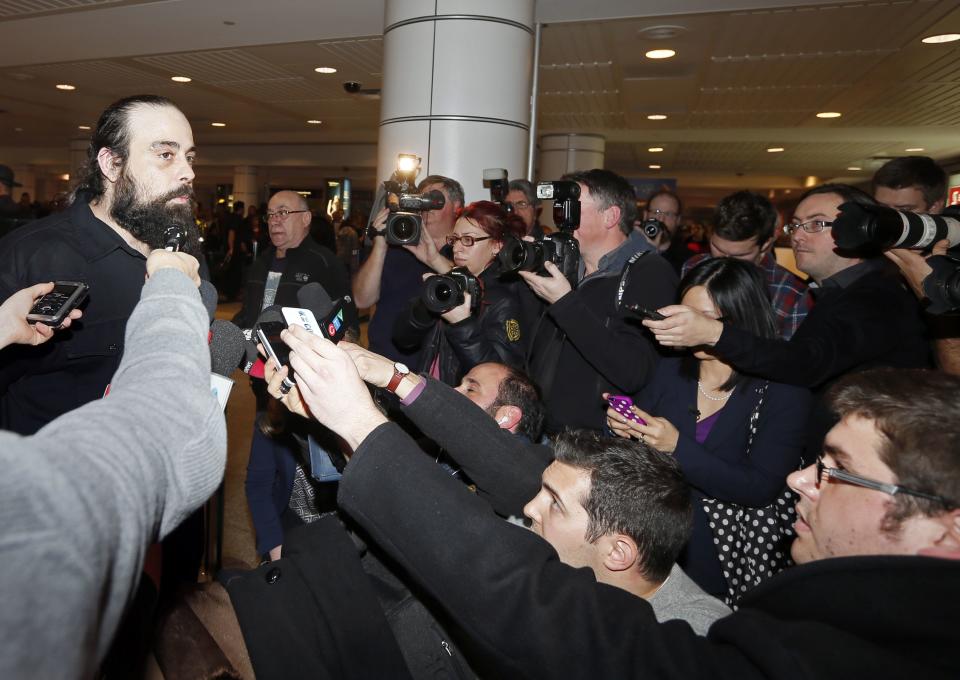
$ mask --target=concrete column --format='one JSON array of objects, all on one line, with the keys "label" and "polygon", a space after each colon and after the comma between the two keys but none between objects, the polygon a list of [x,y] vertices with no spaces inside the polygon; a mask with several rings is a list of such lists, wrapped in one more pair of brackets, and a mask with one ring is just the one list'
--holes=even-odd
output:
[{"label": "concrete column", "polygon": [[258,169],[253,166],[236,166],[234,170],[233,186],[232,193],[234,198],[234,202],[243,201],[246,207],[259,204],[258,181]]},{"label": "concrete column", "polygon": [[82,175],[87,163],[87,159],[90,143],[90,139],[72,139],[69,144],[69,189],[72,190],[76,187]]},{"label": "concrete column", "polygon": [[387,0],[385,10],[383,79],[378,157],[378,179],[387,179],[394,170],[398,153],[414,153],[422,159],[419,180],[432,173],[452,177],[463,184],[467,202],[490,197],[482,185],[482,171],[486,168],[506,168],[511,178],[523,177],[526,173],[533,50],[534,1],[526,0]]},{"label": "concrete column", "polygon": [[538,179],[544,181],[557,179],[565,173],[604,167],[605,145],[605,138],[599,135],[579,134],[550,134],[540,137]]}]

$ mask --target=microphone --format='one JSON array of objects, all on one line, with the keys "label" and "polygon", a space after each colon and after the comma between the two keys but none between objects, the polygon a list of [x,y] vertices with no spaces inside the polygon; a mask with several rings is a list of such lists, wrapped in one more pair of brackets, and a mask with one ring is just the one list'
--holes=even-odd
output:
[{"label": "microphone", "polygon": [[170,225],[165,231],[163,236],[165,243],[164,249],[168,251],[176,252],[180,251],[186,240],[186,230],[177,225]]},{"label": "microphone", "polygon": [[212,324],[214,319],[218,301],[218,293],[215,287],[209,281],[201,280],[199,291],[202,303],[207,311],[209,320]]},{"label": "microphone", "polygon": [[211,392],[217,399],[222,409],[225,409],[234,381],[228,377],[235,369],[244,353],[245,340],[242,331],[233,324],[227,321],[218,319],[212,323],[210,335],[211,369]]},{"label": "microphone", "polygon": [[349,294],[335,301],[331,300],[328,292],[318,282],[313,282],[304,286],[297,291],[297,300],[302,307],[310,310],[316,318],[323,336],[336,343],[342,338],[345,333],[343,305],[351,301]]}]

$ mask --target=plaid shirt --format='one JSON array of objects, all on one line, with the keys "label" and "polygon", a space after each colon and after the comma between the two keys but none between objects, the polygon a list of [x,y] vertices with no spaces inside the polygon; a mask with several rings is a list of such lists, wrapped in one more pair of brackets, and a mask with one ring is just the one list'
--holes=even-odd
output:
[{"label": "plaid shirt", "polygon": [[[778,330],[782,339],[790,339],[804,320],[810,308],[807,294],[808,286],[804,281],[786,269],[777,264],[773,253],[767,253],[758,265],[764,274],[773,307],[776,313]],[[681,272],[685,276],[687,272],[698,264],[713,257],[709,254],[700,254],[686,261]]]}]

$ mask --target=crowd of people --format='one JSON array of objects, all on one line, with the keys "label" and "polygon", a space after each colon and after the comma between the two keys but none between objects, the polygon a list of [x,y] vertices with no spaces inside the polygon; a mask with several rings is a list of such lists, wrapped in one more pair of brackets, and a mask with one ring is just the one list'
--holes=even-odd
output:
[{"label": "crowd of people", "polygon": [[[67,210],[13,231],[0,241],[0,454],[5,466],[0,547],[8,565],[0,579],[6,601],[0,669],[4,677],[142,677],[150,654],[164,677],[278,678],[573,677],[739,678],[956,677],[954,597],[960,596],[960,362],[954,318],[925,312],[926,251],[847,251],[837,247],[833,227],[851,207],[878,205],[932,215],[943,210],[947,175],[928,157],[895,158],[877,172],[870,192],[837,183],[810,188],[783,219],[763,195],[742,190],[720,200],[706,235],[682,236],[682,199],[666,189],[639,200],[627,179],[599,168],[558,178],[579,188],[579,222],[551,235],[530,181],[512,180],[503,201],[467,201],[457,179],[428,175],[416,190],[443,194],[443,208],[423,211],[419,241],[395,246],[385,237],[389,208],[373,216],[369,233],[319,241],[309,204],[297,191],[277,190],[263,210],[238,207],[219,236],[225,259],[207,267],[195,219],[193,129],[173,101],[144,94],[108,106],[93,131],[85,174]],[[252,331],[280,306],[337,310],[338,343],[292,324],[280,336],[290,355],[254,361],[253,341],[235,359],[250,374],[257,410],[245,486],[262,564],[252,570],[229,570],[200,587],[188,528],[222,478],[226,449],[223,413],[207,382],[219,335],[209,329],[217,299],[208,293],[212,269],[229,298],[243,291],[235,328]],[[62,280],[87,283],[90,297],[56,328],[26,320],[35,302]],[[543,243],[572,238],[576,268],[550,258],[516,272],[502,256],[518,243]],[[772,250],[780,232],[789,239],[799,276],[778,263]],[[454,302],[438,309],[429,286],[443,285]],[[360,342],[360,310],[372,309],[365,347]],[[183,237],[178,252],[168,252],[171,224]]]}]

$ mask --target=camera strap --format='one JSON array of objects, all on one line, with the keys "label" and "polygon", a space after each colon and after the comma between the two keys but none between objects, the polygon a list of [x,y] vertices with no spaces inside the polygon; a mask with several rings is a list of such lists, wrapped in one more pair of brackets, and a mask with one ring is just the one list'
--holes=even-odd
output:
[{"label": "camera strap", "polygon": [[632,255],[627,262],[621,274],[617,291],[616,306],[616,311],[619,312],[624,294],[629,281],[631,267],[645,255],[650,251],[640,251]]}]

